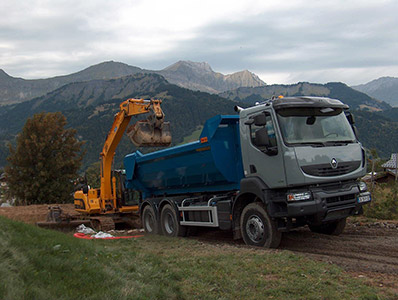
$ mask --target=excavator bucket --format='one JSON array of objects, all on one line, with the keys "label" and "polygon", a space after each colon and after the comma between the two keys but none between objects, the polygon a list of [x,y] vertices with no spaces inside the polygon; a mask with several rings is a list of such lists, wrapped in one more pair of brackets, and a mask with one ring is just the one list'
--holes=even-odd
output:
[{"label": "excavator bucket", "polygon": [[171,143],[170,122],[162,122],[156,125],[154,122],[149,119],[145,120],[139,121],[127,129],[126,133],[135,146],[140,147],[168,147]]}]

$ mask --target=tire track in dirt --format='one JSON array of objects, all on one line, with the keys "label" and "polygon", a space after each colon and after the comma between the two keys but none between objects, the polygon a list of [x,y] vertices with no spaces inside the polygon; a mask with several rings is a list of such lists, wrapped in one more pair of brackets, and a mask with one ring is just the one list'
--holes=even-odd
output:
[{"label": "tire track in dirt", "polygon": [[[279,249],[291,251],[323,261],[336,264],[340,266],[345,270],[351,272],[357,272],[374,273],[375,276],[383,274],[390,276],[394,276],[398,274],[398,228],[372,227],[365,225],[359,226],[352,223],[348,223],[344,232],[339,236],[331,236],[311,232],[308,228],[301,228],[284,234]],[[246,247],[244,243],[240,240],[233,240],[231,232],[227,232],[205,229],[199,231],[191,237],[205,242],[238,247]]]},{"label": "tire track in dirt", "polygon": [[283,249],[310,255],[316,255],[318,259],[331,262],[341,266],[348,271],[363,272],[373,272],[387,274],[398,274],[398,228],[370,228],[367,226],[358,226],[349,223],[341,236],[328,236],[313,233],[305,228],[285,234],[279,249]]}]

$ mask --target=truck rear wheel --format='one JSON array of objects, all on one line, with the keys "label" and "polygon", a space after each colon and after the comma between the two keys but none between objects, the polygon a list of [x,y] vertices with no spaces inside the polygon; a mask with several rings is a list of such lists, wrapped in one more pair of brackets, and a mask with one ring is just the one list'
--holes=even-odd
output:
[{"label": "truck rear wheel", "polygon": [[280,244],[282,233],[278,231],[275,222],[270,219],[262,203],[255,202],[257,203],[250,203],[243,209],[240,220],[240,227],[242,232],[242,236],[244,241],[247,245],[250,245],[268,248],[277,248]]},{"label": "truck rear wheel", "polygon": [[153,209],[150,205],[148,205],[143,209],[142,216],[142,224],[146,233],[153,234],[158,234],[158,222],[157,222],[155,213]]},{"label": "truck rear wheel", "polygon": [[346,218],[344,218],[333,222],[319,225],[315,226],[313,225],[309,225],[309,227],[312,232],[324,234],[333,235],[340,235],[344,230],[346,223]]},{"label": "truck rear wheel", "polygon": [[166,236],[174,237],[179,236],[185,236],[187,232],[187,228],[184,226],[180,225],[178,220],[176,211],[170,204],[166,204],[163,208],[161,212],[160,223],[161,221],[161,227],[162,233]]}]

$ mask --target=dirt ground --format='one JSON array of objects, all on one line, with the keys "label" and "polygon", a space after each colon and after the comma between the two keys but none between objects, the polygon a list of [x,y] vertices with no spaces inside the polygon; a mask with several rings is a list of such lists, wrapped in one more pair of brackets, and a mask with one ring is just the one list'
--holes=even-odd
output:
[{"label": "dirt ground", "polygon": [[[42,222],[46,221],[48,210],[49,205],[45,204],[43,205],[16,206],[14,207],[0,207],[0,215],[9,218],[13,220],[20,221],[30,224],[34,224],[37,222]],[[63,211],[71,215],[75,215],[77,214],[74,208],[74,204],[56,204],[55,206],[60,206]]]},{"label": "dirt ground", "polygon": [[[287,250],[324,262],[336,264],[343,268],[347,273],[354,277],[360,278],[368,284],[377,287],[387,293],[392,293],[398,295],[398,221],[370,222],[365,222],[354,219],[348,222],[344,231],[340,236],[334,236],[312,233],[307,227],[298,229],[284,234],[279,250]],[[242,240],[234,241],[232,238],[232,233],[210,230],[201,230],[193,237],[206,242],[219,244],[220,246],[233,244],[237,247],[247,247]]]},{"label": "dirt ground", "polygon": [[[284,233],[279,249],[291,251],[318,260],[339,265],[348,273],[363,280],[369,284],[393,293],[398,293],[398,221],[368,222],[361,219],[351,219],[347,224],[344,232],[339,236],[331,236],[313,233],[307,228],[301,228],[288,233]],[[30,205],[32,206],[8,207],[0,208],[0,214],[14,220],[22,221],[31,224],[46,220],[48,205]],[[242,241],[233,241],[231,232],[227,232],[205,229],[197,232],[190,237],[204,242],[217,244],[221,246],[225,245],[238,247],[246,247]],[[72,204],[59,204],[65,213],[76,215]]]}]

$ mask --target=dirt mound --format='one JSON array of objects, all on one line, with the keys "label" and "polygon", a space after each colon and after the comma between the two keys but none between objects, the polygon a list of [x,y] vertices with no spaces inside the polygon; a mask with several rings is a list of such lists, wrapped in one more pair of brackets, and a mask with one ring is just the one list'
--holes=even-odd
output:
[{"label": "dirt mound", "polygon": [[[0,215],[8,218],[13,220],[20,221],[30,224],[34,224],[37,222],[42,222],[46,221],[48,210],[49,205],[44,204],[42,205],[15,206],[13,207],[0,207]],[[74,208],[74,204],[57,204],[53,206],[60,206],[63,211],[71,215],[75,215],[77,214]]]}]

